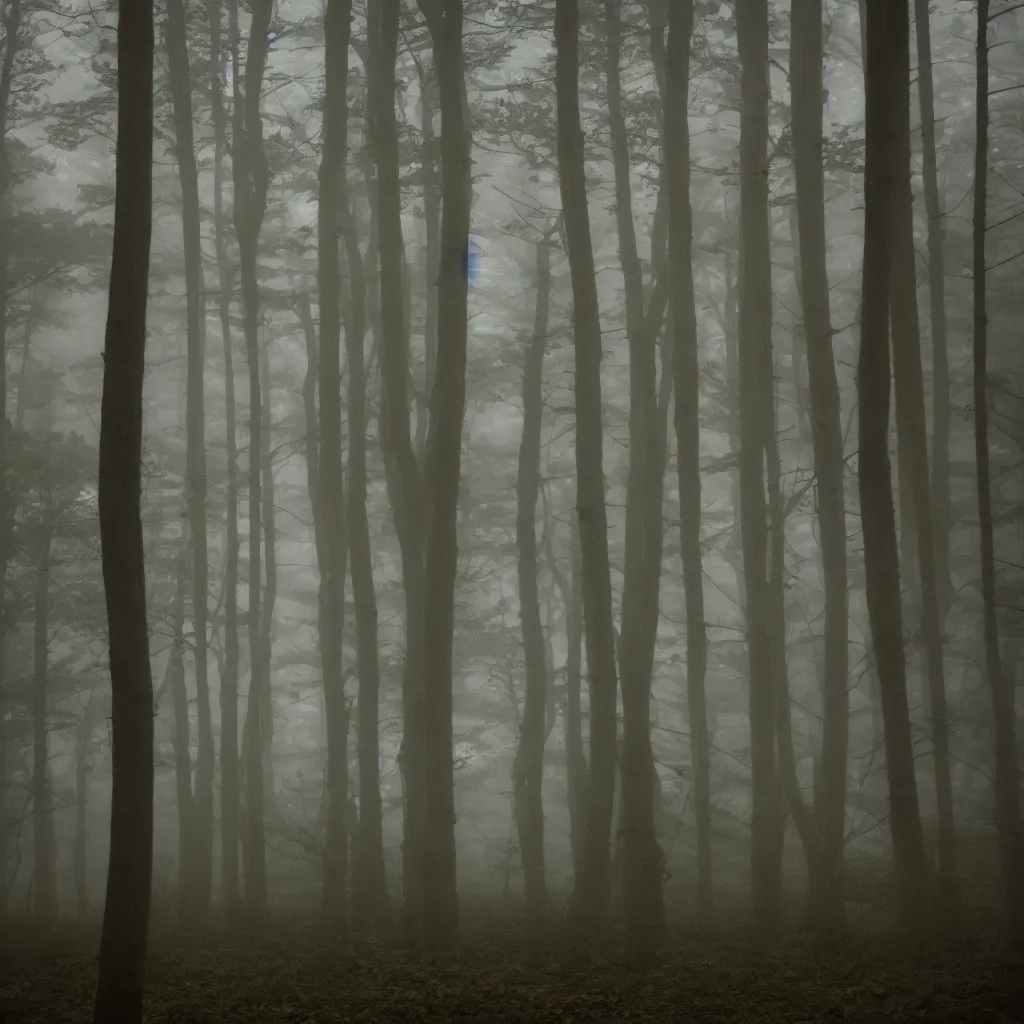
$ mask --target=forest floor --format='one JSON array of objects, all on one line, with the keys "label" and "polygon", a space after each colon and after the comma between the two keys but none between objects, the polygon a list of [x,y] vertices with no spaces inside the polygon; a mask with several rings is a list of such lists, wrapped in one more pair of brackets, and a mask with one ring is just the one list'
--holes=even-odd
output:
[{"label": "forest floor", "polygon": [[[586,950],[570,949],[555,926],[542,938],[493,919],[464,925],[465,947],[461,956],[408,956],[393,938],[344,946],[307,925],[279,921],[266,933],[215,930],[198,937],[154,929],[147,980],[147,1019],[150,1024],[301,1024],[360,1021],[557,1022],[587,1021],[710,1022],[837,1022],[925,1021],[940,1024],[1024,1021],[1024,956],[972,939],[913,952],[871,933],[857,934],[832,949],[807,936],[791,936],[769,949],[756,946],[738,930],[711,939],[678,933],[653,967],[635,971],[625,956],[621,939],[597,939]],[[98,936],[95,928],[67,925],[46,931],[9,921],[0,935],[0,1024],[57,1024],[90,1021]]]}]

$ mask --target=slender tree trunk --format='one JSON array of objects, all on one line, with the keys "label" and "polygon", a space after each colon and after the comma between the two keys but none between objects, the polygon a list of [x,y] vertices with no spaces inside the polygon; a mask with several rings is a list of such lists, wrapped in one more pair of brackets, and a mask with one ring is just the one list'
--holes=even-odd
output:
[{"label": "slender tree trunk", "polygon": [[89,758],[89,745],[91,741],[93,724],[92,693],[83,712],[83,719],[78,732],[76,747],[75,778],[76,809],[73,860],[73,875],[76,898],[77,918],[80,922],[87,920],[90,914],[88,883],[88,820],[89,776],[92,768]]},{"label": "slender tree trunk", "polygon": [[704,924],[709,924],[713,911],[711,833],[710,754],[705,683],[707,662],[702,561],[700,542],[701,512],[699,397],[697,334],[692,267],[692,214],[690,200],[690,160],[688,109],[691,40],[693,29],[693,0],[673,0],[670,4],[666,60],[665,113],[665,171],[668,184],[670,277],[673,282],[670,317],[672,342],[671,363],[675,401],[678,489],[680,508],[680,537],[686,606],[687,652],[686,680],[697,841],[698,914]]},{"label": "slender tree trunk", "polygon": [[[369,17],[369,38],[371,137],[377,166],[376,203],[377,245],[369,251],[378,253],[380,274],[369,274],[371,310],[379,307],[382,377],[382,407],[380,441],[388,476],[392,510],[400,545],[405,603],[405,660],[402,697],[404,730],[399,760],[403,783],[403,924],[407,945],[420,943],[422,916],[422,859],[425,787],[422,741],[424,564],[423,484],[411,437],[408,392],[409,367],[402,320],[402,305],[397,299],[402,283],[402,239],[398,141],[395,108],[395,65],[397,57],[398,5],[374,0]],[[388,295],[390,300],[376,305],[379,294]]]},{"label": "slender tree trunk", "polygon": [[556,0],[554,29],[556,53],[557,150],[559,180],[572,280],[576,390],[577,513],[582,554],[582,585],[588,672],[590,677],[590,774],[583,850],[570,906],[570,918],[578,930],[589,929],[606,917],[609,899],[610,840],[617,754],[617,677],[607,537],[600,372],[602,339],[586,187],[584,141],[579,108],[579,0]]},{"label": "slender tree trunk", "polygon": [[263,414],[261,449],[265,580],[260,619],[260,720],[262,727],[263,798],[273,806],[275,792],[272,753],[274,710],[273,704],[272,667],[273,630],[277,588],[275,489],[273,475],[273,434],[269,346],[265,343],[260,352],[260,368]]},{"label": "slender tree trunk", "polygon": [[[223,159],[226,146],[227,123],[223,99],[222,68],[221,5],[219,0],[210,0],[208,11],[211,35],[211,56],[210,79],[212,115],[215,137],[214,180],[214,233],[219,285],[218,303],[224,362],[226,437],[226,536],[224,560],[224,662],[220,680],[221,744],[221,812],[220,819],[223,897],[228,920],[237,920],[240,907],[239,856],[240,795],[238,751],[238,702],[239,646],[237,594],[238,572],[238,503],[237,453],[234,363],[230,316],[232,277],[228,262],[223,203],[224,180]],[[234,62],[237,66],[237,6],[231,3],[231,43]]]},{"label": "slender tree trunk", "polygon": [[843,866],[849,726],[848,667],[848,586],[841,402],[833,354],[827,266],[821,98],[823,94],[822,0],[793,0],[791,54],[793,144],[797,194],[796,204],[800,285],[810,393],[811,430],[816,481],[816,507],[821,539],[822,572],[825,592],[823,715],[820,800],[820,891],[811,894],[810,923],[821,932],[841,931],[844,919]]},{"label": "slender tree trunk", "polygon": [[[420,77],[421,99],[422,162],[425,232],[425,255],[426,277],[424,339],[425,353],[424,392],[428,397],[433,389],[437,355],[438,319],[436,277],[439,260],[441,198],[436,159],[437,143],[434,130],[435,96],[435,72],[425,70]],[[416,423],[417,440],[416,449],[421,467],[425,465],[428,416],[423,414],[425,410],[421,404]]]},{"label": "slender tree trunk", "polygon": [[567,609],[566,705],[565,718],[567,765],[567,783],[569,802],[570,838],[575,879],[579,879],[582,872],[586,815],[589,804],[588,790],[589,774],[582,733],[581,688],[581,660],[584,621],[582,593],[582,563],[579,539],[578,524],[574,521],[572,533],[571,576],[569,603]]},{"label": "slender tree trunk", "polygon": [[768,427],[772,422],[772,363],[771,316],[765,312],[772,308],[768,195],[768,12],[766,0],[751,0],[737,8],[737,28],[742,69],[741,139],[740,144],[741,214],[739,359],[740,415],[740,495],[749,670],[753,795],[751,864],[754,914],[759,927],[768,931],[777,927],[781,906],[781,806],[775,751],[775,685],[772,656],[772,627],[769,603],[767,516],[764,488],[764,461]]},{"label": "slender tree trunk", "polygon": [[319,626],[327,734],[327,817],[323,872],[323,910],[333,926],[343,933],[348,930],[347,887],[348,714],[344,693],[342,653],[348,538],[342,476],[340,346],[341,321],[340,310],[339,210],[347,147],[347,97],[348,59],[351,25],[350,0],[328,0],[325,19],[326,65],[323,151],[319,174],[318,235],[318,285],[320,316],[319,356],[321,431],[318,494],[322,532],[323,555],[319,602]]},{"label": "slender tree trunk", "polygon": [[149,921],[153,840],[153,688],[150,668],[140,499],[142,478],[143,387],[152,206],[154,14],[151,2],[120,0],[117,33],[118,132],[116,146],[114,232],[104,356],[104,373],[99,452],[99,511],[103,573],[109,634],[109,653],[112,699],[112,791],[109,865],[94,1014],[95,1024],[139,1024],[142,1019],[142,1001]]},{"label": "slender tree trunk", "polygon": [[522,390],[523,428],[519,453],[517,483],[517,534],[519,603],[526,676],[526,694],[513,773],[515,788],[515,814],[522,859],[527,910],[535,922],[541,922],[547,913],[547,890],[545,874],[543,784],[547,666],[538,582],[536,505],[540,480],[541,434],[543,414],[543,372],[547,341],[551,285],[550,229],[536,245],[537,294],[533,334],[526,351]]},{"label": "slender tree trunk", "polygon": [[244,102],[235,78],[235,124],[233,136],[234,218],[239,245],[243,319],[249,377],[250,421],[249,444],[249,545],[248,620],[250,654],[250,682],[245,724],[245,815],[242,848],[245,877],[245,905],[249,917],[259,920],[267,913],[266,856],[264,834],[263,729],[270,725],[261,721],[262,662],[260,637],[261,545],[261,484],[262,400],[259,365],[259,289],[257,273],[258,242],[265,213],[269,174],[264,146],[260,102],[272,8],[272,0],[254,0],[246,61]]},{"label": "slender tree trunk", "polygon": [[215,754],[208,673],[207,635],[208,567],[206,510],[206,473],[204,387],[205,365],[205,321],[198,176],[193,137],[192,91],[187,48],[185,0],[167,0],[167,36],[177,159],[182,197],[188,362],[187,367],[187,458],[186,491],[191,545],[194,647],[198,725],[198,756],[196,771],[194,830],[194,914],[197,927],[204,927],[209,918],[213,867]]},{"label": "slender tree trunk", "polygon": [[9,251],[10,191],[12,180],[9,154],[6,143],[10,116],[10,101],[14,62],[22,15],[21,0],[12,0],[2,11],[4,42],[0,64],[0,917],[5,913],[8,889],[6,875],[8,830],[5,810],[7,738],[5,696],[5,664],[4,651],[7,627],[6,571],[10,560],[14,513],[8,490],[8,446],[10,439],[7,404],[7,314],[9,283]]},{"label": "slender tree trunk", "polygon": [[35,576],[33,645],[34,661],[32,696],[33,769],[32,776],[33,874],[32,878],[34,914],[37,921],[50,922],[57,918],[57,854],[49,765],[48,730],[48,704],[49,588],[53,525],[52,493],[44,471],[40,481],[40,514],[38,559]]},{"label": "slender tree trunk", "polygon": [[[630,355],[630,459],[626,504],[626,544],[622,606],[622,656],[619,664],[623,697],[624,739],[621,772],[622,779],[624,902],[631,944],[638,955],[648,955],[665,940],[662,857],[655,830],[655,798],[656,777],[650,731],[650,695],[657,630],[663,530],[662,511],[666,437],[659,432],[657,393],[656,340],[662,324],[667,289],[655,290],[649,309],[645,308],[643,270],[638,256],[632,212],[629,147],[622,101],[619,64],[623,50],[619,0],[605,0],[606,44],[606,78],[615,187],[616,224],[625,288],[627,332]],[[661,252],[653,252],[652,261],[660,271],[664,262]]]},{"label": "slender tree trunk", "polygon": [[189,706],[184,663],[184,629],[186,582],[188,562],[188,543],[184,538],[178,559],[173,616],[173,639],[166,671],[166,683],[170,690],[174,714],[173,748],[175,764],[176,799],[178,816],[178,863],[177,894],[179,923],[186,927],[195,922],[196,875],[195,870],[195,820],[192,782],[191,733]]},{"label": "slender tree trunk", "polygon": [[929,867],[924,848],[916,784],[904,655],[899,566],[889,453],[890,373],[888,330],[892,257],[890,223],[893,211],[893,155],[897,125],[891,102],[896,82],[895,62],[900,59],[893,51],[892,5],[886,0],[867,0],[865,226],[861,345],[858,367],[859,426],[859,490],[864,539],[868,610],[880,684],[890,802],[890,823],[895,854],[900,924],[909,932],[926,931],[931,916]]},{"label": "slender tree trunk", "polygon": [[915,529],[917,568],[921,584],[921,621],[930,710],[935,783],[937,792],[939,885],[945,924],[952,934],[959,931],[961,914],[955,863],[955,828],[938,585],[936,577],[932,514],[929,481],[924,389],[921,361],[911,178],[910,115],[910,27],[908,6],[896,4],[891,15],[894,83],[893,195],[890,220],[893,233],[891,315],[897,430],[906,437],[903,455]]},{"label": "slender tree trunk", "polygon": [[980,551],[985,661],[993,710],[995,812],[1006,914],[1011,930],[1019,939],[1024,933],[1024,846],[1021,835],[1019,800],[1020,776],[1015,727],[1016,716],[1013,677],[1007,674],[1002,662],[996,604],[994,538],[988,422],[988,332],[986,278],[987,191],[989,131],[989,49],[987,33],[990,16],[990,0],[979,0],[977,12],[976,70],[976,139],[973,229],[973,388],[975,412],[975,453],[980,532]]},{"label": "slender tree trunk", "polygon": [[437,361],[426,450],[428,490],[424,593],[430,596],[424,604],[423,647],[423,724],[425,817],[422,870],[424,943],[429,947],[451,949],[459,943],[459,928],[456,871],[452,699],[454,592],[457,569],[457,520],[465,401],[468,324],[467,309],[468,279],[464,269],[470,226],[470,139],[466,111],[462,29],[462,0],[418,0],[431,34],[442,121],[440,141],[441,161],[442,215],[438,277],[438,332]]},{"label": "slender tree trunk", "polygon": [[918,86],[922,127],[922,169],[924,197],[928,221],[927,241],[932,353],[932,432],[931,491],[936,579],[939,592],[939,625],[942,629],[953,594],[949,566],[950,498],[950,390],[945,289],[944,226],[938,186],[930,15],[928,0],[914,0],[918,65]]}]

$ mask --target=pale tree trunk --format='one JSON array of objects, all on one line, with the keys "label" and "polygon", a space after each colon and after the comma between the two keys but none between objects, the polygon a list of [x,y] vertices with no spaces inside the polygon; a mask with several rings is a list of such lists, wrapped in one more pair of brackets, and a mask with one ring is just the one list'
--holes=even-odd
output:
[{"label": "pale tree trunk", "polygon": [[988,422],[988,334],[986,276],[987,189],[989,130],[989,50],[987,33],[990,16],[990,0],[979,0],[977,14],[976,63],[977,68],[976,113],[977,127],[973,223],[973,345],[976,473],[979,513],[981,577],[985,662],[993,708],[995,812],[1006,914],[1011,931],[1018,937],[1024,932],[1024,847],[1022,843],[1019,804],[1019,769],[1015,725],[1015,695],[1013,679],[1004,669],[1000,649],[999,627],[996,608],[994,538]]},{"label": "pale tree trunk", "polygon": [[568,246],[573,298],[576,423],[577,511],[582,557],[582,588],[588,673],[590,677],[590,772],[583,848],[570,906],[570,918],[577,930],[587,931],[607,916],[609,897],[610,841],[617,753],[617,677],[607,536],[600,370],[602,354],[602,339],[586,186],[584,141],[579,108],[579,0],[556,0],[554,29],[556,57],[557,155],[564,224]]},{"label": "pale tree trunk", "polygon": [[541,435],[543,415],[543,371],[546,352],[551,289],[550,244],[552,229],[536,245],[537,293],[533,333],[526,350],[522,385],[523,425],[518,461],[516,534],[519,607],[526,676],[526,693],[513,772],[515,817],[522,859],[527,910],[536,924],[546,916],[548,899],[545,873],[543,783],[547,662],[539,596],[536,508],[540,479]]},{"label": "pale tree trunk", "polygon": [[[605,0],[606,44],[605,78],[608,98],[619,253],[624,281],[630,369],[630,460],[627,486],[624,582],[622,598],[622,649],[619,664],[623,700],[624,738],[622,764],[623,897],[630,941],[635,953],[647,956],[664,941],[663,855],[657,841],[655,826],[656,772],[651,741],[651,690],[658,618],[663,530],[662,512],[666,438],[659,430],[657,391],[656,342],[664,317],[667,289],[661,280],[646,303],[642,267],[638,256],[632,210],[629,151],[620,80],[622,41],[620,0]],[[651,251],[658,278],[664,264],[664,251]]]},{"label": "pale tree trunk", "polygon": [[949,567],[950,498],[950,390],[945,285],[944,230],[937,171],[933,71],[929,6],[928,0],[914,0],[918,65],[918,86],[922,127],[922,163],[923,189],[928,222],[927,238],[933,380],[932,387],[931,504],[933,523],[935,573],[939,592],[939,623],[941,628],[947,616],[952,596],[952,585]]},{"label": "pale tree trunk", "polygon": [[894,30],[890,0],[867,0],[865,81],[867,94],[866,135],[865,207],[861,344],[858,368],[859,428],[859,481],[868,609],[878,673],[884,726],[891,827],[895,858],[899,920],[906,931],[926,933],[931,916],[929,867],[924,848],[916,782],[906,680],[898,552],[889,449],[890,390],[889,331],[890,286],[892,259],[891,242],[893,141],[897,124],[891,101],[896,81],[892,37]]},{"label": "pale tree trunk", "polygon": [[770,930],[777,926],[781,909],[781,807],[775,745],[775,679],[770,608],[767,521],[764,482],[765,447],[776,440],[765,436],[774,420],[772,412],[772,306],[769,223],[768,136],[768,12],[766,0],[751,0],[737,8],[737,29],[742,70],[741,136],[740,147],[741,208],[739,359],[740,509],[749,672],[753,795],[751,860],[753,909],[758,928]]},{"label": "pale tree trunk", "polygon": [[271,0],[253,0],[243,99],[236,83],[233,165],[235,229],[239,245],[243,320],[249,378],[249,539],[248,620],[250,659],[250,679],[243,745],[245,756],[245,809],[242,845],[246,913],[256,921],[267,914],[266,856],[264,830],[263,730],[270,725],[261,721],[263,682],[260,677],[262,658],[260,634],[261,552],[261,499],[262,396],[260,384],[259,351],[259,289],[257,273],[258,242],[265,213],[269,179],[260,106],[267,51],[267,35],[273,7]]},{"label": "pale tree trunk", "polygon": [[317,498],[322,531],[323,556],[319,596],[319,639],[322,664],[327,738],[327,815],[323,865],[323,910],[332,926],[342,933],[348,931],[347,888],[348,711],[345,703],[342,657],[348,539],[342,475],[340,347],[341,335],[339,233],[340,180],[345,172],[348,122],[346,97],[352,4],[346,0],[328,0],[325,19],[326,65],[323,151],[319,173],[318,232],[318,291],[320,315],[319,366],[321,436]]},{"label": "pale tree trunk", "polygon": [[952,934],[958,932],[961,919],[955,861],[955,830],[939,594],[936,576],[928,464],[924,390],[921,362],[911,179],[910,106],[910,26],[908,5],[898,4],[891,14],[894,87],[892,171],[893,193],[891,201],[892,257],[891,313],[893,366],[897,429],[906,439],[900,455],[907,478],[921,591],[920,618],[926,669],[938,817],[939,888],[945,925]]},{"label": "pale tree trunk", "polygon": [[[424,339],[425,346],[424,392],[428,399],[433,389],[437,354],[438,317],[436,279],[439,258],[441,198],[436,159],[437,141],[434,130],[435,94],[435,72],[420,70],[423,192],[425,231],[425,256],[426,278]],[[421,467],[425,465],[428,415],[429,410],[420,405],[416,422],[416,449]]]},{"label": "pale tree trunk", "polygon": [[[220,821],[223,899],[228,920],[236,920],[240,907],[239,848],[240,804],[238,746],[238,702],[239,644],[237,590],[238,576],[238,483],[234,363],[230,316],[232,277],[228,264],[223,201],[224,184],[223,161],[226,145],[227,123],[223,97],[221,62],[221,5],[219,0],[210,0],[209,8],[211,61],[210,74],[211,106],[215,137],[214,177],[214,232],[219,288],[218,303],[224,362],[226,437],[226,532],[224,562],[224,663],[220,678],[221,741],[220,746],[221,780],[221,810]],[[237,6],[233,2],[230,9],[233,62],[237,66]]]},{"label": "pale tree trunk", "polygon": [[103,573],[109,636],[109,654],[112,700],[112,789],[109,865],[94,1012],[94,1024],[141,1024],[143,987],[148,937],[153,847],[153,689],[150,665],[140,500],[142,480],[143,389],[152,205],[154,15],[152,3],[120,0],[117,33],[118,132],[116,141],[114,232],[104,353],[104,374],[100,432],[98,496]]},{"label": "pale tree trunk", "polygon": [[467,307],[468,279],[463,269],[468,244],[471,200],[470,179],[470,140],[466,109],[462,29],[462,0],[418,0],[431,35],[442,121],[440,138],[442,214],[438,279],[438,345],[425,464],[428,491],[424,593],[429,596],[423,607],[423,726],[425,818],[422,867],[424,944],[432,948],[453,949],[459,942],[459,927],[456,873],[452,698],[454,594],[457,565],[457,520],[465,401],[468,328]]},{"label": "pale tree trunk", "polygon": [[82,922],[88,919],[90,911],[88,884],[88,820],[89,778],[92,768],[89,758],[89,746],[91,742],[93,723],[93,692],[89,697],[83,712],[83,718],[78,733],[76,746],[75,781],[76,808],[73,859],[73,876],[76,899],[77,919]]},{"label": "pale tree trunk", "polygon": [[176,799],[178,818],[178,861],[177,894],[179,923],[186,927],[195,921],[195,822],[192,780],[191,739],[190,716],[184,664],[184,629],[186,582],[188,559],[187,541],[183,538],[177,562],[172,628],[174,637],[166,669],[165,684],[170,691],[174,716],[173,747],[175,770]]},{"label": "pale tree trunk", "polygon": [[821,540],[821,559],[825,596],[821,784],[816,789],[816,808],[820,831],[820,890],[811,893],[809,916],[811,925],[822,932],[841,931],[845,919],[843,898],[846,789],[849,735],[848,658],[848,585],[841,402],[833,352],[827,270],[822,117],[823,76],[822,71],[822,0],[793,0],[791,49],[792,123],[796,185],[797,247],[810,398],[811,430],[816,481],[816,508]]},{"label": "pale tree trunk", "polygon": [[[405,661],[402,686],[403,736],[399,759],[403,783],[403,923],[406,942],[411,946],[420,942],[422,918],[422,855],[425,799],[422,735],[424,565],[423,484],[412,440],[407,387],[409,368],[399,296],[402,279],[402,238],[398,140],[395,107],[395,66],[397,58],[398,5],[376,0],[368,11],[371,136],[377,166],[376,205],[377,239],[371,238],[371,251],[379,255],[379,274],[369,274],[371,311],[379,307],[382,391],[380,442],[388,477],[388,489],[400,547],[405,601]],[[390,297],[388,302],[376,303],[380,293]]]},{"label": "pale tree trunk", "polygon": [[675,403],[678,490],[680,507],[680,539],[686,606],[687,656],[686,679],[697,846],[698,915],[704,925],[710,923],[713,911],[711,831],[710,750],[707,715],[706,682],[707,656],[701,542],[700,436],[697,331],[692,268],[692,214],[690,198],[690,157],[688,107],[691,41],[693,30],[693,0],[670,0],[665,71],[665,171],[668,184],[670,276],[673,283],[670,315],[671,333],[671,365]]},{"label": "pale tree trunk", "polygon": [[187,345],[187,456],[186,489],[192,565],[192,610],[198,727],[198,754],[195,785],[193,910],[197,927],[203,928],[209,920],[213,866],[215,752],[208,673],[207,632],[208,574],[204,389],[205,363],[205,322],[198,173],[194,149],[191,79],[188,60],[185,0],[167,0],[167,38],[175,131],[176,153],[181,188],[185,270]]},{"label": "pale tree trunk", "polygon": [[50,922],[57,918],[57,856],[52,793],[50,781],[48,735],[48,704],[49,589],[53,525],[52,489],[45,468],[40,475],[39,495],[40,517],[38,528],[38,550],[34,591],[32,715],[33,756],[32,787],[33,865],[32,887],[34,916],[37,921]]},{"label": "pale tree trunk", "polygon": [[259,670],[261,707],[263,784],[264,799],[272,808],[275,794],[272,756],[273,722],[272,656],[274,615],[276,603],[277,581],[275,494],[273,475],[273,439],[270,362],[268,344],[264,344],[260,352],[261,402],[263,410],[263,425],[261,443],[262,486],[265,580],[259,627],[261,665]]}]

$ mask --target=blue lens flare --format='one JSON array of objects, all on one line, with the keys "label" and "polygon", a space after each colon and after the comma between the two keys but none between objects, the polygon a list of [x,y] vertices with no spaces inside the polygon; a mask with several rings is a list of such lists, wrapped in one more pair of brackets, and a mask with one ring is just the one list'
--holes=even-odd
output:
[{"label": "blue lens flare", "polygon": [[475,281],[479,275],[480,253],[478,247],[470,237],[466,242],[463,252],[463,272],[467,281],[471,283]]}]

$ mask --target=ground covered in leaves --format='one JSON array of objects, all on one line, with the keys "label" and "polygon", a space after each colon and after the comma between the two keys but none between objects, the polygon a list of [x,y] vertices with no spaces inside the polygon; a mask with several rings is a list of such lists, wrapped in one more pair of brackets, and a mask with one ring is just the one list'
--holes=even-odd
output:
[{"label": "ground covered in leaves", "polygon": [[[742,1022],[926,1021],[940,1024],[1024,1021],[1024,956],[975,939],[914,952],[876,935],[861,934],[832,949],[807,936],[793,936],[768,949],[756,946],[739,930],[710,939],[679,933],[653,968],[635,970],[618,938],[597,939],[586,950],[572,949],[554,925],[542,938],[494,921],[469,926],[461,956],[409,957],[394,938],[382,937],[344,947],[309,925],[276,922],[266,933],[213,931],[199,938],[155,928],[151,946],[147,1007],[149,1024],[305,1024],[358,1021],[563,1022],[581,1021]],[[67,925],[47,932],[19,923],[0,934],[0,1024],[89,1022],[99,936],[95,929]]]}]

